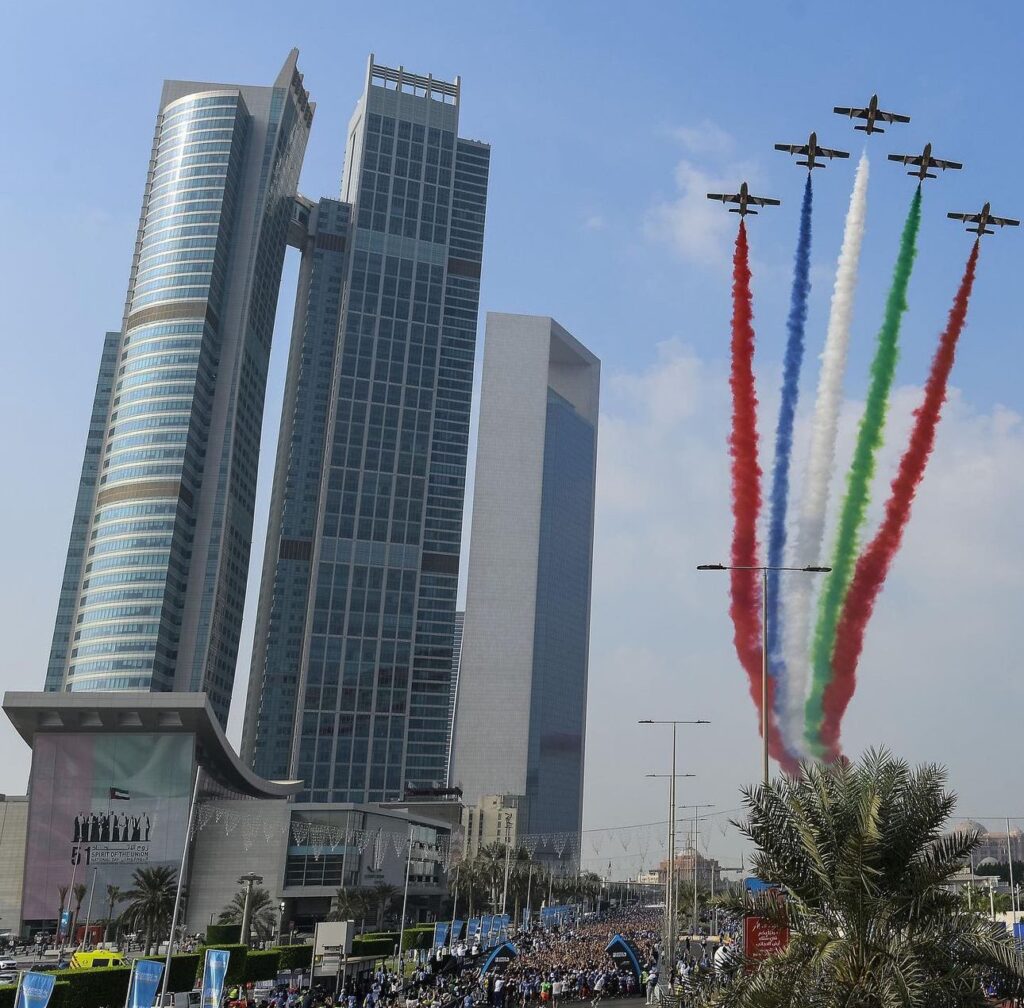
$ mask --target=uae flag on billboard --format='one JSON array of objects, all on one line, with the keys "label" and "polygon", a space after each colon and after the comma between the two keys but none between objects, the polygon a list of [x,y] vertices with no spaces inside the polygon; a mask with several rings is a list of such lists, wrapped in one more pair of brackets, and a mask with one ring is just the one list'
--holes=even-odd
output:
[{"label": "uae flag on billboard", "polygon": [[131,799],[131,796],[129,792],[125,790],[112,787],[109,790],[109,800],[122,800],[127,801]]}]

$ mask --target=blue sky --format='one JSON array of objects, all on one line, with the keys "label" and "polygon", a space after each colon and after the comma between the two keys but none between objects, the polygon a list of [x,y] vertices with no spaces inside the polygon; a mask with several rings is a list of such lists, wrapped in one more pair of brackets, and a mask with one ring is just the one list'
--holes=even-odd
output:
[{"label": "blue sky", "polygon": [[[785,203],[752,221],[759,369],[766,406],[774,407],[802,171],[771,144],[802,141],[810,130],[854,156],[816,174],[813,289],[802,394],[811,395],[852,169],[864,141],[830,107],[865,103],[872,92],[914,121],[870,140],[873,172],[848,384],[853,423],[901,225],[914,184],[883,157],[934,142],[936,155],[963,161],[966,168],[927,184],[919,259],[911,286],[893,431],[904,425],[970,244],[945,211],[974,210],[990,199],[997,214],[1022,215],[1019,48],[1024,10],[1018,3],[605,3],[183,3],[159,8],[143,4],[21,4],[5,11],[5,156],[0,163],[5,381],[2,400],[8,492],[0,500],[0,526],[9,529],[0,599],[6,652],[0,687],[41,686],[102,333],[119,325],[156,103],[164,77],[269,84],[293,45],[317,108],[300,189],[310,196],[337,194],[345,127],[364,78],[366,58],[463,81],[462,133],[493,144],[482,309],[552,314],[603,358],[605,379],[595,589],[587,820],[592,826],[657,819],[660,796],[613,797],[636,783],[610,754],[624,744],[642,771],[658,751],[612,718],[622,663],[646,671],[626,714],[651,715],[645,699],[688,716],[694,698],[720,710],[722,730],[708,753],[701,798],[727,807],[757,761],[752,720],[723,619],[725,586],[693,585],[692,564],[725,556],[723,376],[728,335],[727,247],[734,219],[707,216],[701,185],[742,181]],[[958,391],[946,457],[951,470],[925,485],[920,533],[908,539],[905,575],[892,584],[893,619],[905,604],[926,643],[969,605],[991,614],[1022,585],[1013,569],[965,580],[962,567],[928,568],[954,537],[967,565],[988,554],[972,534],[1018,536],[990,542],[992,558],[1003,559],[1022,542],[1008,516],[1018,504],[1010,473],[1020,459],[1021,236],[1008,232],[986,242],[955,381]],[[1009,776],[937,748],[892,713],[901,662],[933,662],[907,645],[911,632],[902,616],[873,653],[886,687],[855,701],[856,743],[885,741],[912,757],[947,759],[978,813],[1007,811]],[[985,628],[981,653],[965,624],[956,642],[937,636],[941,690],[966,689],[957,655],[993,673],[992,689],[1017,694],[1012,636],[998,623]],[[294,274],[290,259],[283,288],[267,413],[261,486],[268,486]],[[13,794],[23,787],[26,760],[20,743],[0,727],[0,750],[10,754],[0,785]],[[708,533],[664,562],[635,555],[699,528]],[[924,575],[949,589],[940,599],[914,593]],[[905,675],[906,704],[936,684]],[[989,731],[1016,730],[995,711]],[[624,592],[618,563],[636,579]]]}]

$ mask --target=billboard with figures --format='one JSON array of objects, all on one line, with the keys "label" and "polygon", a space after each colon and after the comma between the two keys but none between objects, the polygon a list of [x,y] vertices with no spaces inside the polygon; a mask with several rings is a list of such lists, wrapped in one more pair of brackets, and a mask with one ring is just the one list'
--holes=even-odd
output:
[{"label": "billboard with figures", "polygon": [[70,884],[73,871],[83,882],[93,867],[97,868],[97,887],[102,893],[107,885],[117,885],[123,890],[132,888],[132,875],[137,868],[165,866],[177,870],[182,853],[192,781],[194,740],[189,734],[126,733],[121,735],[40,733],[34,738],[22,916],[27,921],[55,920],[59,901],[59,887]]}]

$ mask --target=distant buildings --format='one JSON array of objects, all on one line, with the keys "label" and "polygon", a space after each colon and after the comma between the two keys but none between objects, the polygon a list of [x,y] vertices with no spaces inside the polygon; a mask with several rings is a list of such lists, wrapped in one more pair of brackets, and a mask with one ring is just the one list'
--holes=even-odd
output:
[{"label": "distant buildings", "polygon": [[313,114],[293,50],[272,87],[167,81],[161,96],[121,331],[105,340],[46,682],[47,691],[205,691],[220,722],[226,723],[237,657],[251,539],[265,384],[281,272],[295,189]]},{"label": "distant buildings", "polygon": [[[699,889],[720,890],[722,886],[721,869],[718,860],[707,857],[692,849],[677,853],[675,864],[675,877],[677,884],[693,885],[695,865],[697,876],[697,885]],[[660,863],[656,873],[659,884],[664,884],[669,863],[666,858]]]},{"label": "distant buildings", "polygon": [[516,846],[519,839],[519,808],[523,801],[518,795],[485,795],[474,805],[464,806],[462,821],[464,832],[465,853],[467,860],[475,857],[481,848],[493,844]]},{"label": "distant buildings", "polygon": [[518,829],[522,833],[578,832],[581,827],[589,636],[592,548],[600,363],[586,347],[550,318],[488,313],[485,344],[465,625],[459,676],[450,782],[462,788],[469,807],[486,795],[519,795]]}]

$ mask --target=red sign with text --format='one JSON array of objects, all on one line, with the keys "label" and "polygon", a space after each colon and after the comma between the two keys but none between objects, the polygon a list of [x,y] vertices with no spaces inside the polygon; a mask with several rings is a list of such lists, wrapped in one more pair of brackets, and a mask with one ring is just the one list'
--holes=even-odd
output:
[{"label": "red sign with text", "polygon": [[788,927],[775,925],[765,918],[751,915],[746,917],[744,921],[744,947],[747,958],[756,960],[763,959],[776,954],[787,947],[789,939]]}]

